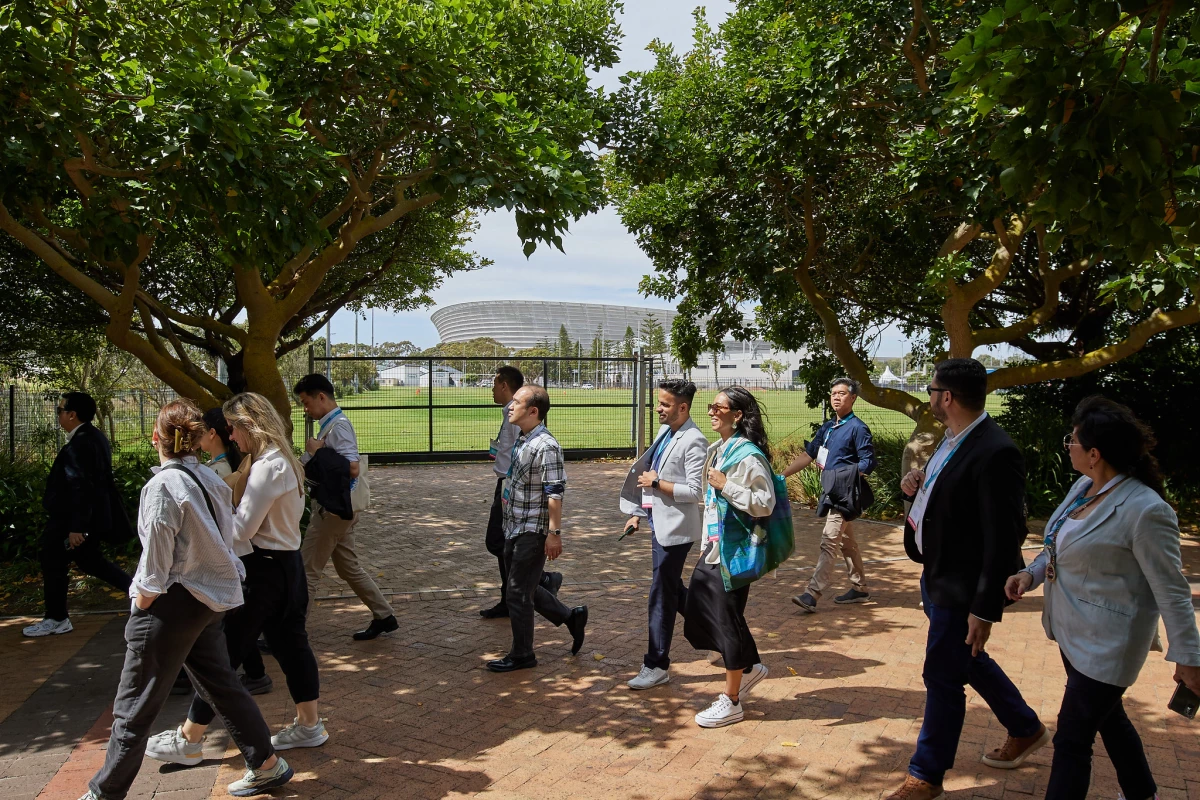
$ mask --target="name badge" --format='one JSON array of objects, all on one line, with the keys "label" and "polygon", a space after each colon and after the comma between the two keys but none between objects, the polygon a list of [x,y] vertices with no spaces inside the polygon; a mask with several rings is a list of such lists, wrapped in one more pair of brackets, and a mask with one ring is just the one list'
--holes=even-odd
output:
[{"label": "name badge", "polygon": [[653,500],[654,494],[652,489],[648,488],[643,488],[642,491],[641,507],[648,510],[653,508]]},{"label": "name badge", "polygon": [[492,439],[489,443],[488,454],[490,459],[494,460],[497,458],[499,443],[497,439]]},{"label": "name badge", "polygon": [[719,538],[719,506],[714,502],[706,504],[704,516],[704,523],[709,540]]},{"label": "name badge", "polygon": [[824,469],[828,458],[828,448],[824,446],[820,447],[815,461],[819,468]]},{"label": "name badge", "polygon": [[919,528],[919,523],[923,518],[928,504],[929,492],[923,487],[919,489],[910,509],[907,520],[915,532]]}]

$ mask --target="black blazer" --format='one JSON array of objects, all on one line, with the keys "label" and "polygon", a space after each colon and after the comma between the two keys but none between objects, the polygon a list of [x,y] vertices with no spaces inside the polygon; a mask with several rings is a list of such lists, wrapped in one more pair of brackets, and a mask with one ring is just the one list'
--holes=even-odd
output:
[{"label": "black blazer", "polygon": [[1007,602],[1003,588],[1008,577],[1025,566],[1020,550],[1027,533],[1024,510],[1025,482],[1023,455],[1008,435],[990,416],[973,429],[943,470],[932,488],[923,521],[923,553],[916,548],[915,529],[906,521],[904,539],[906,552],[913,561],[923,564],[927,591],[935,605],[948,609],[965,610],[986,621],[999,622]]},{"label": "black blazer", "polygon": [[104,434],[89,423],[83,423],[57,455],[48,476],[42,505],[49,514],[48,528],[56,534],[78,532],[113,541],[125,539],[133,533],[113,477],[110,445]]}]

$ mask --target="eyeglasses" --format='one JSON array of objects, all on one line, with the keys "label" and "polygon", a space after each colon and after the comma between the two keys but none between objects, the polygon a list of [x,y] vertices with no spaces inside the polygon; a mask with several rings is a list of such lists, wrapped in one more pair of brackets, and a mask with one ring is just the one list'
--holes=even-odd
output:
[{"label": "eyeglasses", "polygon": [[57,415],[61,415],[65,413],[67,413],[67,409],[65,407],[57,406],[56,407],[56,413]]},{"label": "eyeglasses", "polygon": [[1064,436],[1063,443],[1064,449],[1069,451],[1072,446],[1079,444],[1075,437],[1074,433],[1069,433]]},{"label": "eyeglasses", "polygon": [[710,414],[723,413],[727,412],[731,410],[729,406],[722,406],[714,404],[708,404],[707,409]]},{"label": "eyeglasses", "polygon": [[951,390],[947,388],[934,387],[930,386],[927,391],[931,394],[933,393],[944,392],[950,392]]}]

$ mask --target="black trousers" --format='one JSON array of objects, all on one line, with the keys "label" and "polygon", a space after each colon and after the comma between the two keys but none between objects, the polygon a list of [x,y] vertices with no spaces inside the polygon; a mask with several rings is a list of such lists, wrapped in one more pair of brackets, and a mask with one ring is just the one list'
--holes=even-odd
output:
[{"label": "black trousers", "polygon": [[141,767],[151,726],[165,703],[182,664],[194,686],[217,708],[225,725],[249,767],[258,768],[273,754],[270,732],[258,708],[229,665],[220,612],[215,612],[194,597],[183,585],[175,584],[146,610],[135,610],[126,626],[127,652],[113,708],[114,721],[103,767],[88,783],[93,793],[108,800],[124,800]]},{"label": "black trousers", "polygon": [[743,586],[731,592],[725,592],[719,564],[705,564],[703,556],[694,569],[686,594],[684,636],[695,649],[721,652],[726,670],[740,669],[744,671],[761,662],[755,641],[744,616],[750,585]]},{"label": "black trousers", "polygon": [[682,616],[686,608],[688,590],[682,582],[682,571],[692,544],[691,542],[663,547],[651,531],[652,547],[652,580],[648,601],[649,641],[648,650],[644,658],[644,665],[651,668],[668,669],[670,664],[670,651],[677,613]]},{"label": "black trousers", "polygon": [[488,552],[497,558],[500,576],[501,596],[501,604],[505,604],[507,596],[508,571],[505,561],[505,540],[502,521],[502,491],[504,478],[498,478],[490,511],[485,538],[485,545]]},{"label": "black trousers", "polygon": [[1100,682],[1080,673],[1063,654],[1062,658],[1067,674],[1067,684],[1058,718],[1051,772],[1046,796],[1047,800],[1085,800],[1088,796],[1092,768],[1093,746],[1098,732],[1113,764],[1123,795],[1130,800],[1149,800],[1155,796],[1157,789],[1139,736],[1125,712],[1122,700],[1125,688]]},{"label": "black trousers", "polygon": [[60,621],[68,618],[67,601],[69,581],[69,567],[72,562],[85,574],[101,579],[117,589],[127,593],[131,583],[131,577],[115,564],[105,559],[96,536],[91,536],[80,546],[69,550],[63,546],[70,532],[50,524],[42,535],[40,558],[44,585],[45,617]]},{"label": "black trousers", "polygon": [[[255,647],[260,634],[264,635],[286,678],[291,697],[296,704],[319,699],[319,676],[317,662],[309,644],[305,626],[308,598],[304,566],[299,552],[255,549],[253,553],[242,558],[246,571],[244,586],[244,605],[226,617],[225,626],[229,664],[235,671],[241,664],[245,654]],[[187,717],[196,724],[209,725],[214,717],[213,708],[199,695],[195,695]]]},{"label": "black trousers", "polygon": [[534,618],[535,611],[558,627],[564,624],[572,611],[540,583],[546,559],[545,551],[546,533],[525,533],[505,541],[505,559],[508,566],[508,582],[507,601],[513,638],[508,656],[514,660],[522,660],[533,656]]}]

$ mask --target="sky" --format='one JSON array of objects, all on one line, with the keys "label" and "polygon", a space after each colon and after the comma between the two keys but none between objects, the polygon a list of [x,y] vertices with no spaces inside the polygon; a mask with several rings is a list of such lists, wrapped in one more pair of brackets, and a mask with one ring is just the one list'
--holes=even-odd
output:
[{"label": "sky", "polygon": [[[495,263],[484,270],[450,276],[432,295],[436,305],[406,313],[373,312],[374,341],[410,341],[422,348],[438,344],[438,333],[428,317],[439,306],[482,300],[528,299],[604,303],[665,308],[663,300],[642,298],[637,289],[640,279],[651,272],[653,266],[621,223],[614,208],[608,207],[573,224],[563,243],[565,254],[543,245],[528,259],[524,257],[511,212],[485,214],[470,247]],[[627,0],[620,24],[624,35],[620,62],[615,69],[600,71],[593,82],[615,90],[620,73],[652,67],[654,57],[644,49],[655,38],[673,44],[678,52],[690,49],[695,0]],[[332,322],[333,342],[352,342],[355,338],[354,314],[341,311]],[[704,4],[708,21],[715,27],[733,10],[734,4],[725,0],[711,0]],[[908,350],[898,333],[886,332],[878,356],[901,356]],[[359,321],[358,340],[369,344],[372,336],[371,312]],[[532,292],[519,287],[536,287]]]}]

